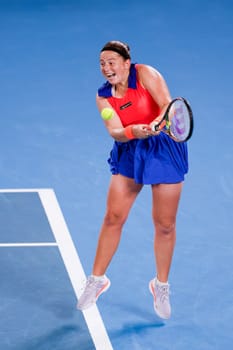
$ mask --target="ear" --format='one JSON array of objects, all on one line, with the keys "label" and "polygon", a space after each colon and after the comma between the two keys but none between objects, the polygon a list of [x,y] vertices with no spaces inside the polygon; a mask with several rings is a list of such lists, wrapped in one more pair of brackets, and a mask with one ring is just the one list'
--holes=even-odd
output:
[{"label": "ear", "polygon": [[128,69],[129,69],[131,64],[131,60],[130,59],[126,59],[125,62],[125,68]]}]

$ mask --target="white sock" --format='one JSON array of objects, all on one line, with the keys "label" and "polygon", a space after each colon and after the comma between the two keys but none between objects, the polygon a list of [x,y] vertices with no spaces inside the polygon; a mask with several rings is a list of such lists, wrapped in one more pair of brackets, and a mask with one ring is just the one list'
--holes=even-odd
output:
[{"label": "white sock", "polygon": [[156,282],[159,286],[163,286],[168,285],[168,281],[166,282],[160,282],[156,276]]},{"label": "white sock", "polygon": [[95,281],[99,281],[103,279],[105,279],[105,274],[100,276],[97,276],[92,274],[91,276],[93,277]]}]

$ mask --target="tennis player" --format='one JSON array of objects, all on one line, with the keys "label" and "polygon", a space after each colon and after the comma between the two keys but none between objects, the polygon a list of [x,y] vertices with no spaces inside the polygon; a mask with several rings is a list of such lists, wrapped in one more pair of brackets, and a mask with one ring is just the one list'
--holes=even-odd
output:
[{"label": "tennis player", "polygon": [[167,319],[171,317],[171,309],[169,297],[169,284],[168,280],[176,239],[176,216],[184,178],[188,170],[187,143],[177,143],[164,133],[154,132],[153,126],[163,114],[171,100],[170,94],[165,80],[157,70],[150,66],[142,64],[132,64],[128,45],[119,41],[109,41],[102,49],[100,53],[100,69],[106,81],[99,89],[96,98],[98,110],[101,112],[104,108],[112,108],[114,113],[112,118],[104,121],[106,127],[114,142],[108,161],[112,175],[107,198],[107,207],[100,233],[92,273],[88,278],[84,291],[79,300],[77,307],[81,310],[86,309],[95,303],[100,295],[110,287],[110,280],[105,274],[108,267],[117,249],[121,236],[122,230],[134,201],[144,185],[150,185],[152,192],[152,216],[155,234],[154,243],[155,265],[155,276],[149,283],[149,289],[152,294],[155,311],[160,318]]}]

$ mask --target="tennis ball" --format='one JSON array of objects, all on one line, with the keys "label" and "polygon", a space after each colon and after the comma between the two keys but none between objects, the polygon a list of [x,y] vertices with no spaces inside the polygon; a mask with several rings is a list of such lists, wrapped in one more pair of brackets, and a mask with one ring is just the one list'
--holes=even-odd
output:
[{"label": "tennis ball", "polygon": [[105,120],[109,120],[113,117],[113,113],[114,113],[112,109],[110,108],[103,108],[101,112],[101,117]]}]

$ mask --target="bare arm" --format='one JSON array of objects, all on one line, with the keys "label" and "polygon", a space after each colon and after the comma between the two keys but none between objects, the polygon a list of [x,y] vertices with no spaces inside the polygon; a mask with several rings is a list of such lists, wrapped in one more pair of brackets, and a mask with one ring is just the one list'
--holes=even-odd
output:
[{"label": "bare arm", "polygon": [[[125,142],[129,141],[129,140],[125,135],[125,128],[124,128],[120,119],[116,112],[114,111],[113,117],[109,120],[104,120],[104,123],[109,133],[116,141]],[[133,135],[137,138],[144,138],[148,137],[148,132],[149,126],[145,124],[140,124],[136,125],[133,125],[132,128]],[[108,108],[112,108],[112,107],[108,102],[106,98],[100,97],[97,94],[96,99],[97,107],[100,113],[101,113],[102,109],[108,107]]]},{"label": "bare arm", "polygon": [[[170,92],[169,91],[166,83],[164,79],[160,73],[157,70],[150,66],[146,65],[139,64],[137,67],[138,67],[138,77],[140,82],[144,88],[148,90],[151,95],[160,108],[160,116],[157,117],[156,120],[159,120],[163,115],[165,111],[171,100]],[[155,121],[154,120],[150,125],[151,125],[152,128],[155,123]]]}]

